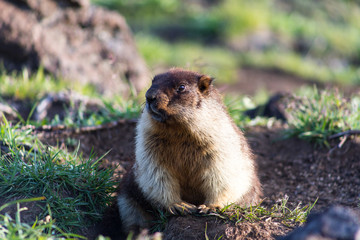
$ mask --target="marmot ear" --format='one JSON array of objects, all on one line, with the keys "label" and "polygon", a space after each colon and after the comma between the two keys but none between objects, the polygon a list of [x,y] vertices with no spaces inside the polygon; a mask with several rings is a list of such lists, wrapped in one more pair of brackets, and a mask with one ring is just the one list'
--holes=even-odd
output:
[{"label": "marmot ear", "polygon": [[209,87],[210,87],[213,80],[214,79],[206,75],[204,75],[200,77],[198,81],[198,87],[200,91],[200,92],[205,93],[207,93],[209,89]]}]

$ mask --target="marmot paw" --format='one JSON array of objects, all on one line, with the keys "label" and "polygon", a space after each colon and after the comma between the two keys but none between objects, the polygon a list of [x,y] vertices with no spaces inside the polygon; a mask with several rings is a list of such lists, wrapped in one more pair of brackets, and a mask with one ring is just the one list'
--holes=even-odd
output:
[{"label": "marmot paw", "polygon": [[177,203],[172,206],[168,209],[171,214],[176,215],[185,215],[193,213],[198,212],[198,208],[195,205],[184,202],[180,202],[182,203]]},{"label": "marmot paw", "polygon": [[200,205],[198,208],[198,211],[199,213],[208,214],[211,212],[215,212],[215,214],[217,210],[222,208],[221,206],[212,204],[208,205],[209,206],[202,204],[204,205]]}]

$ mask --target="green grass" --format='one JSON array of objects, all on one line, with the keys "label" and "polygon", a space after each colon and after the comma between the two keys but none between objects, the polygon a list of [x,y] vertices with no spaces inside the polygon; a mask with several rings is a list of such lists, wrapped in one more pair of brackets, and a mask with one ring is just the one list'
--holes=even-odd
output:
[{"label": "green grass", "polygon": [[48,205],[49,208],[43,207],[37,219],[44,219],[47,215],[51,215],[54,220],[58,228],[65,232],[77,232],[93,223],[101,217],[102,212],[106,206],[112,199],[111,195],[114,191],[114,187],[115,183],[111,180],[112,174],[112,170],[102,170],[98,169],[98,165],[99,159],[92,157],[88,159],[84,159],[76,152],[70,153],[43,145],[29,130],[24,131],[17,126],[12,126],[5,119],[3,124],[0,125],[0,140],[7,149],[6,151],[0,153],[0,199],[26,198],[43,197],[46,199],[41,201],[39,207]]},{"label": "green grass", "polygon": [[44,73],[44,71],[41,67],[36,73],[30,74],[26,69],[19,73],[13,72],[14,73],[9,73],[3,70],[0,70],[0,96],[11,96],[17,99],[29,99],[35,101],[41,98],[48,93],[54,93],[62,91],[74,91],[84,95],[91,96],[97,95],[94,87],[90,85],[84,85],[79,83],[60,80],[54,78],[49,75]]},{"label": "green grass", "polygon": [[270,207],[266,207],[261,203],[255,206],[243,207],[236,205],[231,204],[218,211],[219,217],[235,222],[255,222],[262,221],[265,219],[276,220],[287,226],[292,227],[305,223],[308,216],[315,205],[316,201],[312,204],[307,205],[303,206],[299,203],[296,207],[292,208],[288,207],[288,197],[286,196]]},{"label": "green grass", "polygon": [[340,92],[333,90],[320,91],[315,88],[309,89],[294,97],[288,105],[287,110],[290,116],[289,123],[289,128],[286,132],[287,137],[296,137],[322,144],[328,145],[329,136],[348,130],[356,130],[360,129],[360,99],[357,95],[349,99],[345,98]]},{"label": "green grass", "polygon": [[[292,95],[285,98],[284,103],[288,118],[287,126],[285,126],[284,134],[284,138],[295,137],[309,141],[321,146],[329,146],[330,136],[350,130],[360,130],[360,99],[357,95],[346,97],[338,90],[320,90],[315,87],[311,88],[309,87],[301,89]],[[250,98],[245,96],[225,96],[224,101],[230,115],[234,121],[240,128],[245,129],[251,126],[265,126],[270,127],[275,123],[280,123],[274,118],[269,118],[257,116],[256,118],[252,119],[242,113],[247,110],[251,109],[265,102],[269,96],[266,92],[254,98]]]}]

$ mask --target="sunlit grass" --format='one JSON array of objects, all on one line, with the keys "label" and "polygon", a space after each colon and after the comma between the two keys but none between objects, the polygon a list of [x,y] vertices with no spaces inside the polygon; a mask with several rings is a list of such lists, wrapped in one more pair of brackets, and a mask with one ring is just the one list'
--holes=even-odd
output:
[{"label": "sunlit grass", "polygon": [[3,70],[0,73],[0,96],[10,96],[14,97],[18,99],[30,99],[34,100],[38,99],[42,97],[47,93],[53,93],[61,91],[74,91],[86,95],[91,96],[96,95],[95,87],[74,82],[70,82],[56,79],[45,73],[41,67],[35,74],[31,74],[25,69],[19,73],[13,72],[14,73],[9,73]]},{"label": "sunlit grass", "polygon": [[266,219],[273,221],[276,220],[287,226],[293,227],[297,225],[305,223],[308,216],[315,205],[316,199],[314,203],[303,206],[299,203],[297,206],[292,208],[288,206],[288,197],[286,196],[270,207],[263,206],[262,203],[254,206],[246,207],[242,207],[235,204],[229,205],[218,211],[220,216],[235,222],[255,222],[262,221]]},{"label": "sunlit grass", "polygon": [[[106,206],[112,199],[111,194],[115,191],[112,176],[112,170],[99,170],[98,165],[100,158],[95,158],[92,156],[88,159],[83,159],[77,152],[71,153],[51,147],[44,146],[31,132],[30,130],[24,131],[17,126],[13,126],[5,120],[0,126],[0,141],[1,145],[0,160],[0,196],[3,201],[7,199],[18,199],[40,197],[44,198],[39,206],[42,210],[37,217],[43,220],[47,215],[51,215],[56,222],[56,226],[66,232],[77,232],[89,225],[100,219],[102,212]],[[4,217],[3,221],[12,222],[9,218]],[[45,205],[49,205],[49,208],[41,208]],[[24,227],[20,223],[19,227]]]},{"label": "sunlit grass", "polygon": [[328,140],[331,135],[349,130],[360,130],[360,98],[355,96],[349,99],[345,98],[341,93],[335,90],[320,91],[314,87],[314,89],[305,91],[302,94],[296,95],[287,108],[290,118],[288,122],[289,124],[289,128],[286,132],[286,136],[292,136],[322,144],[328,145]]}]

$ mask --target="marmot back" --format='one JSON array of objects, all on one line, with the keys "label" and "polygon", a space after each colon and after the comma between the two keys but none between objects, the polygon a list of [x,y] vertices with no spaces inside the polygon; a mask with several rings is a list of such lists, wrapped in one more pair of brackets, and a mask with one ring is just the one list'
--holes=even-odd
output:
[{"label": "marmot back", "polygon": [[211,77],[194,72],[175,68],[165,73],[155,76],[149,89],[146,93],[146,105],[137,125],[136,148],[136,160],[132,169],[121,183],[117,202],[124,232],[149,227],[149,221],[153,220],[153,215],[149,212],[158,209],[165,210],[173,214],[184,214],[199,211],[199,208],[212,209],[221,208],[231,203],[247,206],[258,203],[261,193],[261,188],[257,175],[252,154],[242,133],[233,122],[223,105],[221,97],[213,86]]}]

